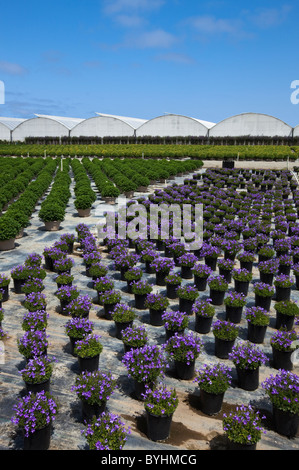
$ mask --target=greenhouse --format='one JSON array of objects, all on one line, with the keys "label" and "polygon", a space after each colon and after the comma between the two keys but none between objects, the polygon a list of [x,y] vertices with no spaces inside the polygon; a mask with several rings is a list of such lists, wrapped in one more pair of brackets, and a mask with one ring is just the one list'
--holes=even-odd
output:
[{"label": "greenhouse", "polygon": [[70,137],[94,136],[98,137],[113,136],[134,136],[135,130],[136,128],[146,121],[139,119],[129,118],[111,115],[99,114],[97,116],[85,120],[80,123],[71,130]]},{"label": "greenhouse", "polygon": [[157,117],[146,122],[136,130],[136,136],[166,136],[207,136],[210,128],[215,124],[205,121],[180,115],[170,114],[165,114],[165,115]]}]

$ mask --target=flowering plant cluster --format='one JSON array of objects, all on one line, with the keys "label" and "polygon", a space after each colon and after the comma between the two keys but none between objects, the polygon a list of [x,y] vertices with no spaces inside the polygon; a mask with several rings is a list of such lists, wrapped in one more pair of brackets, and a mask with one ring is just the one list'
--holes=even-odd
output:
[{"label": "flowering plant cluster", "polygon": [[199,293],[196,287],[195,286],[185,285],[183,286],[178,287],[177,291],[176,291],[179,298],[182,299],[193,301],[194,301],[198,298],[199,294]]},{"label": "flowering plant cluster", "polygon": [[49,380],[52,375],[53,371],[53,363],[54,359],[52,359],[47,356],[42,356],[40,357],[36,357],[32,359],[29,359],[28,363],[27,363],[25,368],[20,371],[23,379],[26,383],[35,384],[39,384]]},{"label": "flowering plant cluster", "polygon": [[55,294],[57,298],[61,301],[65,301],[69,303],[73,300],[77,299],[79,297],[80,293],[77,287],[78,286],[62,285],[57,291]]},{"label": "flowering plant cluster", "polygon": [[133,281],[131,285],[133,294],[142,295],[148,294],[151,293],[153,288],[152,287],[147,281],[143,281],[141,280],[139,281]]},{"label": "flowering plant cluster", "polygon": [[100,262],[95,262],[89,266],[88,271],[89,275],[93,278],[99,278],[107,275],[108,271],[108,270],[107,266],[105,266]]},{"label": "flowering plant cluster", "polygon": [[229,292],[227,296],[224,300],[224,305],[234,307],[244,307],[246,304],[246,297],[243,293],[239,293],[234,291],[230,292]]},{"label": "flowering plant cluster", "polygon": [[114,281],[110,278],[106,276],[104,276],[97,278],[94,282],[94,288],[98,293],[100,295],[105,292],[108,291],[110,291],[114,289]]},{"label": "flowering plant cluster", "polygon": [[121,323],[125,322],[129,322],[133,321],[136,317],[136,313],[135,310],[128,305],[123,303],[117,303],[113,311],[112,315],[112,319],[116,322],[121,322]]},{"label": "flowering plant cluster", "polygon": [[256,282],[253,287],[253,293],[261,297],[273,297],[275,291],[274,287],[266,283],[260,282]]},{"label": "flowering plant cluster", "polygon": [[118,291],[114,289],[110,290],[108,290],[104,292],[100,295],[100,300],[103,304],[107,304],[112,305],[119,303],[121,300],[121,293]]},{"label": "flowering plant cluster", "polygon": [[111,372],[105,372],[98,370],[93,372],[83,371],[80,375],[76,377],[75,385],[71,387],[71,390],[75,392],[79,398],[81,400],[91,405],[96,404],[101,404],[106,402],[110,397],[113,393],[116,387],[116,379],[113,378]]},{"label": "flowering plant cluster", "polygon": [[275,259],[270,259],[266,261],[259,262],[257,267],[260,272],[265,273],[271,274],[275,275],[278,271],[279,267],[279,263],[277,259],[273,258]]},{"label": "flowering plant cluster", "polygon": [[196,360],[200,353],[202,349],[203,345],[202,340],[191,332],[186,335],[180,335],[177,332],[163,345],[163,349],[168,353],[170,357],[177,361],[183,362],[189,365],[191,363]]},{"label": "flowering plant cluster", "polygon": [[220,275],[211,277],[208,282],[208,284],[211,290],[219,291],[224,292],[228,290],[228,283],[224,277],[225,276]]},{"label": "flowering plant cluster", "polygon": [[145,306],[148,308],[152,310],[160,310],[164,311],[169,305],[169,301],[163,294],[157,293],[151,293],[146,296]]},{"label": "flowering plant cluster", "polygon": [[205,264],[197,263],[199,264],[195,264],[192,270],[193,275],[196,277],[203,278],[207,278],[211,275],[212,271],[212,269],[208,266]]},{"label": "flowering plant cluster", "polygon": [[147,337],[147,333],[145,327],[142,325],[138,326],[136,325],[132,325],[132,327],[128,327],[123,330],[122,331],[122,340],[124,344],[130,347],[134,348],[138,348],[142,347],[146,344],[148,339]]},{"label": "flowering plant cluster", "polygon": [[292,268],[293,266],[293,261],[292,256],[288,254],[284,254],[279,257],[278,260],[280,266],[287,266]]},{"label": "flowering plant cluster", "polygon": [[78,339],[82,339],[83,337],[92,333],[94,329],[94,324],[87,318],[77,317],[73,317],[66,323],[65,328],[66,335],[72,338]]},{"label": "flowering plant cluster", "polygon": [[274,281],[274,286],[277,287],[290,288],[294,283],[294,279],[290,276],[282,274],[278,275],[277,275]]},{"label": "flowering plant cluster", "polygon": [[147,262],[151,263],[153,260],[159,256],[155,249],[151,248],[146,248],[148,249],[142,250],[140,255],[143,262]]},{"label": "flowering plant cluster", "polygon": [[237,407],[236,406],[236,411],[232,412],[228,415],[224,414],[223,417],[223,428],[227,436],[231,441],[242,444],[256,444],[261,438],[262,433],[266,433],[261,426],[261,419],[264,419],[264,417],[261,418],[259,412],[254,410],[251,405],[246,406],[242,405]]},{"label": "flowering plant cluster", "polygon": [[219,247],[212,245],[211,245],[204,243],[201,249],[201,256],[205,257],[206,258],[217,258],[219,257],[221,253],[221,249]]},{"label": "flowering plant cluster", "polygon": [[75,354],[82,358],[87,358],[96,356],[101,353],[103,349],[103,345],[99,342],[100,336],[93,333],[86,335],[80,340],[76,341],[74,350]]},{"label": "flowering plant cluster", "polygon": [[29,267],[24,265],[16,265],[11,271],[11,275],[12,279],[20,279],[25,280],[29,278]]},{"label": "flowering plant cluster", "polygon": [[127,435],[131,432],[129,428],[126,430],[125,426],[120,417],[114,414],[106,412],[103,412],[98,419],[94,418],[91,423],[87,423],[86,429],[81,432],[85,437],[88,443],[90,450],[122,450],[127,440]]},{"label": "flowering plant cluster", "polygon": [[261,386],[269,397],[272,404],[276,406],[278,409],[289,412],[294,414],[299,415],[299,377],[295,373],[282,369],[275,375],[271,375],[262,382]]},{"label": "flowering plant cluster", "polygon": [[26,358],[30,358],[43,355],[45,353],[48,346],[48,337],[46,334],[45,330],[30,330],[25,332],[23,336],[17,340],[18,348],[20,353]]},{"label": "flowering plant cluster", "polygon": [[229,353],[229,359],[232,360],[236,367],[243,369],[255,369],[264,364],[268,361],[267,357],[260,348],[253,346],[250,342],[246,341],[247,342],[240,342],[233,347],[231,353]]},{"label": "flowering plant cluster", "polygon": [[186,328],[187,328],[189,323],[189,319],[185,312],[173,311],[167,311],[169,312],[164,312],[162,315],[162,319],[164,323],[164,325],[167,330],[174,331],[182,331]]},{"label": "flowering plant cluster", "polygon": [[37,430],[41,429],[55,420],[57,414],[59,409],[59,405],[56,399],[52,395],[43,391],[35,394],[30,392],[26,396],[22,397],[14,407],[15,414],[12,418],[12,423],[24,429],[25,436],[28,437]]},{"label": "flowering plant cluster", "polygon": [[0,287],[5,287],[9,285],[10,283],[10,278],[8,276],[1,274],[0,275]]},{"label": "flowering plant cluster", "polygon": [[218,268],[222,270],[231,272],[233,269],[235,264],[234,260],[222,258],[218,260]]},{"label": "flowering plant cluster", "polygon": [[155,257],[150,264],[150,267],[156,272],[160,272],[167,273],[167,274],[174,269],[175,265],[173,260],[169,258],[163,257]]},{"label": "flowering plant cluster", "polygon": [[284,238],[282,239],[276,239],[274,242],[274,249],[275,249],[277,253],[277,251],[281,251],[288,252],[288,251],[290,248],[290,241],[288,238]]},{"label": "flowering plant cluster", "polygon": [[222,244],[222,247],[226,254],[235,256],[238,252],[242,250],[243,246],[244,245],[237,240],[233,240],[225,239]]},{"label": "flowering plant cluster", "polygon": [[133,267],[127,270],[124,275],[125,279],[130,282],[135,281],[137,281],[141,279],[143,275],[143,273],[142,269],[135,266],[133,266]]},{"label": "flowering plant cluster", "polygon": [[270,316],[268,311],[261,307],[255,306],[248,308],[245,313],[245,319],[253,325],[268,326],[270,322]]},{"label": "flowering plant cluster", "polygon": [[294,316],[294,317],[299,315],[299,308],[296,302],[291,300],[285,300],[281,301],[275,302],[274,309],[278,312],[285,315]]},{"label": "flowering plant cluster", "polygon": [[63,285],[71,285],[74,279],[74,276],[70,274],[66,273],[62,273],[58,275],[57,275],[55,279],[56,283],[62,286]]},{"label": "flowering plant cluster", "polygon": [[211,299],[199,299],[194,302],[194,303],[192,307],[192,313],[194,313],[199,316],[204,317],[213,317],[215,314],[215,308],[211,303]]},{"label": "flowering plant cluster", "polygon": [[258,255],[269,258],[270,259],[274,257],[275,255],[275,250],[269,245],[265,245],[261,247],[258,252]]},{"label": "flowering plant cluster", "polygon": [[237,255],[237,258],[239,261],[254,262],[256,258],[254,253],[249,251],[243,251]]},{"label": "flowering plant cluster", "polygon": [[44,290],[44,285],[42,280],[41,279],[33,278],[29,278],[29,279],[25,281],[21,288],[22,293],[29,294],[34,292],[35,293],[40,292]]},{"label": "flowering plant cluster", "polygon": [[64,309],[64,312],[72,316],[73,317],[78,317],[87,316],[90,310],[92,305],[92,301],[90,297],[88,295],[82,296],[84,295],[79,295],[76,299],[72,300]]},{"label": "flowering plant cluster", "polygon": [[231,374],[231,368],[224,364],[219,362],[215,364],[205,364],[202,368],[197,371],[198,375],[193,381],[198,384],[201,389],[208,393],[215,394],[222,394],[230,387],[232,379]]},{"label": "flowering plant cluster", "polygon": [[93,252],[88,252],[83,254],[83,260],[85,264],[85,265],[89,266],[95,263],[96,262],[100,262],[101,260],[101,254],[97,251],[91,251]]},{"label": "flowering plant cluster", "polygon": [[144,402],[144,407],[146,411],[155,416],[172,416],[177,408],[179,401],[176,390],[174,389],[168,389],[165,385],[161,383],[156,386],[153,390],[146,386],[146,392],[142,395]]},{"label": "flowering plant cluster", "polygon": [[277,331],[271,336],[270,341],[270,345],[274,348],[281,351],[295,351],[299,346],[297,343],[299,337],[295,330],[286,331],[284,328],[279,328],[281,329]]},{"label": "flowering plant cluster", "polygon": [[24,331],[35,330],[45,330],[47,326],[47,321],[49,317],[48,313],[46,311],[42,310],[36,310],[38,311],[30,312],[26,312],[23,317],[22,324],[22,328]]},{"label": "flowering plant cluster", "polygon": [[166,284],[173,285],[177,285],[177,286],[181,284],[182,283],[182,279],[180,275],[176,273],[168,273],[170,274],[166,275],[164,279]]},{"label": "flowering plant cluster", "polygon": [[167,365],[166,358],[161,354],[161,350],[156,344],[150,345],[146,344],[145,346],[136,349],[132,349],[124,354],[122,361],[126,368],[128,372],[128,376],[133,378],[139,382],[155,382],[160,375],[164,375]]},{"label": "flowering plant cluster", "polygon": [[240,281],[244,282],[242,281],[248,282],[252,280],[253,275],[251,272],[244,268],[239,268],[241,269],[234,269],[232,272],[232,276],[234,280]]},{"label": "flowering plant cluster", "polygon": [[219,319],[214,322],[212,327],[212,331],[215,337],[226,340],[234,340],[237,338],[239,331],[239,327],[235,324],[231,322]]},{"label": "flowering plant cluster", "polygon": [[24,263],[25,266],[36,267],[40,267],[42,262],[42,256],[37,253],[32,253],[28,255],[25,260]]},{"label": "flowering plant cluster", "polygon": [[42,280],[46,278],[47,275],[46,270],[38,266],[28,266],[28,278],[37,278]]},{"label": "flowering plant cluster", "polygon": [[55,271],[59,273],[62,273],[67,272],[72,269],[75,263],[74,262],[72,259],[72,258],[67,257],[62,259],[54,260],[53,265]]},{"label": "flowering plant cluster", "polygon": [[181,266],[190,267],[190,268],[193,267],[198,260],[198,258],[192,253],[185,253],[181,256],[180,256],[178,260]]},{"label": "flowering plant cluster", "polygon": [[116,269],[128,269],[134,266],[138,263],[140,259],[140,255],[134,253],[130,253],[126,252],[114,258],[114,261]]}]

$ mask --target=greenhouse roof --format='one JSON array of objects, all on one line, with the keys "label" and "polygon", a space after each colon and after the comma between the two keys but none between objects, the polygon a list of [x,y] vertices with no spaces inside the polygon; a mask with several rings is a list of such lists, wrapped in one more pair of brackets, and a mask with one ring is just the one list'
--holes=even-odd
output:
[{"label": "greenhouse roof", "polygon": [[67,117],[55,116],[47,115],[35,114],[38,118],[42,118],[51,119],[56,121],[60,123],[69,129],[71,129],[75,127],[78,124],[84,121],[84,119]]}]

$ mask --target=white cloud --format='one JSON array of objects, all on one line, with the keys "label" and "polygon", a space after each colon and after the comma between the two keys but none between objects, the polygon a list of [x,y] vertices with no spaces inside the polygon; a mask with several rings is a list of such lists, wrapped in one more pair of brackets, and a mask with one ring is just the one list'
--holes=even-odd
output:
[{"label": "white cloud", "polygon": [[125,12],[128,14],[134,11],[141,11],[154,10],[160,8],[164,4],[164,0],[105,0],[104,5],[104,9],[105,13],[109,15],[113,15]]},{"label": "white cloud", "polygon": [[3,61],[0,61],[0,72],[7,74],[12,75],[18,76],[23,75],[28,72],[27,71],[26,68],[25,68],[21,65],[20,64]]},{"label": "white cloud", "polygon": [[227,34],[232,35],[241,32],[241,24],[239,20],[231,19],[216,18],[215,16],[210,16],[206,15],[204,16],[200,16],[194,17],[189,19],[190,24],[199,32],[205,34]]},{"label": "white cloud", "polygon": [[172,62],[182,64],[191,64],[195,63],[194,59],[189,56],[184,54],[174,53],[168,53],[164,54],[161,54],[156,57],[157,60]]},{"label": "white cloud", "polygon": [[274,27],[278,25],[283,23],[287,18],[291,10],[291,5],[284,5],[280,8],[263,8],[256,10],[255,14],[251,14],[250,17],[251,21],[259,27],[264,28]]},{"label": "white cloud", "polygon": [[127,45],[132,46],[139,48],[160,48],[164,49],[173,46],[177,41],[175,36],[163,30],[159,29],[149,32],[145,32],[130,38],[127,41]]}]

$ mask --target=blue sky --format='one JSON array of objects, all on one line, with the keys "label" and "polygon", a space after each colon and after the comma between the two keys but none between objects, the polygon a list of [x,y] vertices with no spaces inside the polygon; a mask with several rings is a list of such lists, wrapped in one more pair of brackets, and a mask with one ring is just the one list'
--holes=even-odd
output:
[{"label": "blue sky", "polygon": [[299,2],[278,1],[166,0],[55,0],[43,2],[39,0],[16,0],[2,3],[0,22],[0,79],[5,85],[5,104],[0,105],[0,115],[29,118],[36,113],[85,118],[92,117],[97,112],[149,119],[167,113],[175,113],[215,122],[243,112],[255,112],[273,115],[294,126],[299,124],[299,104],[291,103],[291,83],[299,78],[298,53],[298,24]]}]

